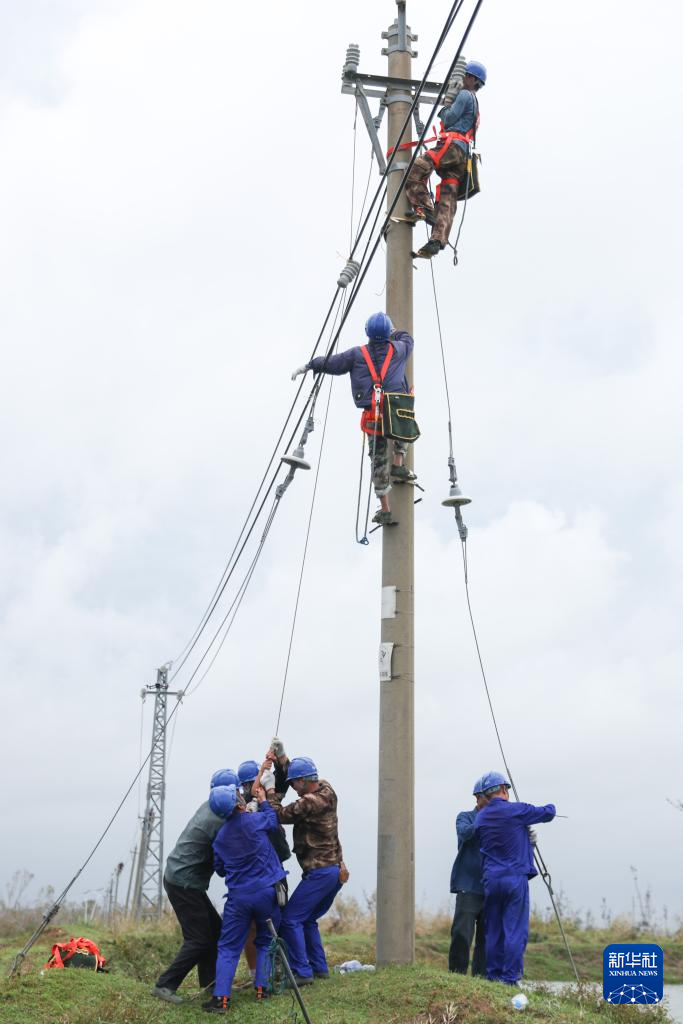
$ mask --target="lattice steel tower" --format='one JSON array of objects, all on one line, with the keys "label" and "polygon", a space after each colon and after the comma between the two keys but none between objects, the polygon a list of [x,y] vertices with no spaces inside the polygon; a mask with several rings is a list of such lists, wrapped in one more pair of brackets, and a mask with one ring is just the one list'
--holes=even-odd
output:
[{"label": "lattice steel tower", "polygon": [[166,750],[167,703],[169,696],[176,696],[179,700],[183,695],[183,691],[168,691],[168,681],[169,663],[158,669],[156,683],[142,690],[141,695],[143,702],[149,694],[155,696],[146,808],[142,820],[132,905],[132,911],[136,917],[161,917],[163,898],[162,884],[164,863],[163,849]]}]

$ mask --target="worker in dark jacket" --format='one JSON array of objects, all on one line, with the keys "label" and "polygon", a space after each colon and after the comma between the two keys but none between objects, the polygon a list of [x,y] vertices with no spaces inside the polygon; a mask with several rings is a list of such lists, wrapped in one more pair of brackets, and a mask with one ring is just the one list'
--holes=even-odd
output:
[{"label": "worker in dark jacket", "polygon": [[[428,220],[433,226],[430,239],[415,255],[430,259],[447,245],[457,205],[458,190],[467,173],[467,165],[479,118],[479,109],[476,93],[484,86],[487,76],[486,67],[477,61],[471,61],[466,66],[463,84],[453,103],[440,111],[442,127],[436,146],[416,159],[408,175],[405,188],[406,197],[412,205],[416,217]],[[437,205],[435,210],[427,184],[434,169],[442,180],[437,189]]]},{"label": "worker in dark jacket", "polygon": [[254,981],[257,998],[262,999],[269,991],[270,963],[268,953],[271,941],[268,919],[277,929],[280,919],[280,911],[275,888],[285,879],[285,872],[269,838],[269,833],[278,829],[277,815],[267,803],[265,791],[259,786],[253,786],[254,795],[261,805],[258,813],[246,813],[246,803],[234,786],[215,787],[210,794],[210,808],[223,819],[223,824],[214,841],[214,865],[217,873],[225,877],[229,895],[226,901],[218,946],[214,995],[203,1007],[207,1012],[224,1013],[229,1012],[232,984],[239,959],[253,919],[256,924],[255,944],[257,951],[256,971]]},{"label": "worker in dark jacket", "polygon": [[485,805],[477,814],[474,828],[479,837],[483,871],[487,979],[514,985],[523,975],[525,950],[528,938],[529,912],[529,895],[528,880],[538,874],[534,864],[532,837],[528,829],[536,823],[552,821],[556,813],[555,805],[536,806],[526,803],[509,801],[510,783],[500,773],[492,772],[483,776],[480,784]]},{"label": "worker in dark jacket", "polygon": [[456,829],[458,850],[451,873],[450,892],[456,894],[455,908],[451,931],[451,940],[448,959],[448,971],[467,974],[473,937],[475,942],[472,960],[472,976],[485,976],[486,970],[484,916],[484,891],[479,838],[475,831],[475,822],[478,811],[486,804],[481,792],[481,778],[475,784],[473,792],[477,802],[474,809],[460,812],[456,818]]},{"label": "worker in dark jacket", "polygon": [[[163,881],[165,891],[177,917],[182,931],[183,943],[173,962],[161,975],[152,991],[154,995],[168,1002],[180,1004],[183,1000],[177,994],[177,988],[196,965],[200,987],[207,987],[213,983],[215,978],[217,943],[221,927],[221,919],[207,893],[214,868],[213,841],[224,821],[212,811],[207,800],[198,809],[185,827],[167,860]],[[218,785],[234,784],[238,782],[237,775],[230,768],[214,772],[211,781],[211,789]]]},{"label": "worker in dark jacket", "polygon": [[[381,506],[372,521],[384,526],[393,523],[388,495],[391,489],[391,481],[413,481],[417,478],[405,465],[408,444],[394,439],[392,454],[389,448],[389,440],[381,435],[381,421],[378,425],[375,418],[373,377],[381,381],[384,391],[405,394],[411,393],[406,376],[406,365],[414,346],[414,340],[407,332],[394,329],[391,319],[382,311],[371,316],[366,323],[365,330],[369,340],[368,346],[357,346],[341,353],[315,358],[293,372],[292,379],[310,370],[335,375],[350,374],[352,394],[356,406],[363,410],[361,429],[368,435],[368,450],[372,463],[373,485]],[[372,373],[364,349],[373,368]]]},{"label": "worker in dark jacket", "polygon": [[287,780],[298,796],[296,801],[282,807],[281,786],[268,790],[268,800],[277,813],[280,823],[293,825],[293,848],[303,873],[300,881],[283,912],[280,933],[288,948],[290,964],[297,983],[303,985],[312,983],[314,978],[324,979],[329,977],[329,970],[319,932],[318,920],[328,912],[337,894],[350,875],[344,863],[338,832],[337,797],[329,782],[320,779],[314,762],[309,757],[299,757],[289,760],[279,740],[273,740],[262,767],[265,771],[276,761],[279,772],[285,771]]}]

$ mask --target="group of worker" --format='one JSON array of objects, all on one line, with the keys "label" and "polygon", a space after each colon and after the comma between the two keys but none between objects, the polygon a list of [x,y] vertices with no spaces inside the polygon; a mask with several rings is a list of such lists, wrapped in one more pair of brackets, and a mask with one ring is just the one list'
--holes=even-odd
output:
[{"label": "group of worker", "polygon": [[538,873],[534,861],[535,834],[531,825],[552,820],[556,813],[554,804],[539,806],[509,800],[510,782],[499,772],[489,772],[477,780],[473,788],[476,803],[473,809],[460,812],[456,819],[458,850],[451,874],[451,891],[456,897],[448,965],[451,972],[467,974],[473,938],[472,974],[511,985],[516,984],[523,975],[529,923],[529,880]]},{"label": "group of worker", "polygon": [[[319,778],[315,763],[308,757],[288,758],[281,741],[275,736],[261,764],[245,760],[236,771],[221,769],[212,776],[209,796],[190,819],[167,860],[163,883],[182,930],[183,944],[170,966],[159,976],[152,994],[169,1003],[183,1003],[176,990],[196,965],[200,986],[211,996],[202,1008],[211,1013],[229,1012],[233,982],[240,956],[245,953],[257,999],[267,998],[271,991],[273,929],[284,940],[293,983],[301,987],[330,976],[317,922],[327,912],[348,876],[338,835],[337,797],[329,782]],[[290,897],[283,863],[292,855],[283,829],[283,825],[293,825],[293,848],[302,871],[301,881]],[[227,891],[223,917],[219,916],[206,892],[214,871],[226,879]],[[298,798],[283,807],[282,799],[290,786]]]},{"label": "group of worker", "polygon": [[[315,357],[292,372],[292,380],[309,371],[334,375],[350,374],[352,395],[355,405],[362,410],[361,429],[367,436],[374,491],[381,505],[371,520],[382,527],[397,525],[391,509],[389,494],[394,483],[414,483],[417,477],[406,465],[407,443],[399,439],[389,439],[383,430],[378,401],[386,393],[412,394],[406,375],[406,365],[414,347],[414,340],[408,332],[396,329],[386,312],[378,312],[369,317],[364,327],[369,343],[338,353]],[[437,146],[416,159],[407,177],[404,191],[411,205],[408,220],[425,220],[432,225],[431,239],[415,254],[429,259],[447,245],[457,204],[458,190],[466,175],[479,117],[476,93],[486,82],[487,70],[480,62],[472,61],[466,65],[462,86],[452,102],[443,108],[440,115],[442,127]],[[434,169],[441,179],[435,208],[429,189],[429,179]]]}]

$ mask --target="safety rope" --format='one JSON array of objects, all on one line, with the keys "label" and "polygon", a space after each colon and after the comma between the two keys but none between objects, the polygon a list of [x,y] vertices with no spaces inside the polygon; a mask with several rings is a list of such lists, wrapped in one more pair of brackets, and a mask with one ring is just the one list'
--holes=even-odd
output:
[{"label": "safety rope", "polygon": [[372,489],[372,469],[371,467],[368,483],[366,508],[365,513],[365,520],[363,530],[363,536],[359,538],[359,526],[365,458],[366,433],[362,432],[361,460],[360,465],[355,528],[355,535],[357,543],[366,546],[370,543],[368,536],[368,528],[370,512],[370,505]]}]

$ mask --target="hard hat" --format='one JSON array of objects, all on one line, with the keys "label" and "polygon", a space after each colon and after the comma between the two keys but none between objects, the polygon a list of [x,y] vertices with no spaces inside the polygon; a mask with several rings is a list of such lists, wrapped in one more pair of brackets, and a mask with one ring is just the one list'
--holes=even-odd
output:
[{"label": "hard hat", "polygon": [[290,781],[313,776],[317,777],[317,768],[314,762],[309,757],[296,757],[290,762],[286,781]]},{"label": "hard hat", "polygon": [[482,777],[479,777],[476,781],[473,788],[473,795],[477,796],[477,795],[481,794],[483,790],[481,785],[482,781]]},{"label": "hard hat", "polygon": [[232,769],[223,769],[215,771],[212,776],[210,784],[210,788],[212,789],[217,786],[227,786],[231,785],[238,786],[240,783],[238,776]]},{"label": "hard hat", "polygon": [[477,78],[484,86],[487,79],[487,74],[486,67],[481,63],[477,61],[469,61],[465,68],[465,74],[470,74]]},{"label": "hard hat", "polygon": [[365,326],[365,330],[368,337],[372,340],[388,340],[390,335],[394,329],[391,319],[384,312],[378,312],[369,317]]},{"label": "hard hat", "polygon": [[225,819],[229,818],[234,811],[238,801],[236,786],[232,784],[215,786],[210,792],[209,799],[209,804],[211,811],[219,817]]},{"label": "hard hat", "polygon": [[253,760],[248,760],[238,765],[237,773],[240,783],[244,784],[244,783],[255,781],[259,771],[259,766],[257,762]]},{"label": "hard hat", "polygon": [[477,784],[481,787],[478,792],[484,793],[491,789],[494,789],[503,786],[510,788],[511,783],[500,773],[495,771],[486,773],[479,779]]}]

